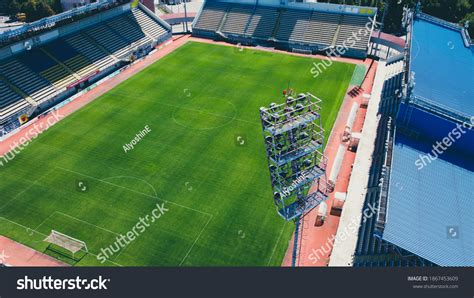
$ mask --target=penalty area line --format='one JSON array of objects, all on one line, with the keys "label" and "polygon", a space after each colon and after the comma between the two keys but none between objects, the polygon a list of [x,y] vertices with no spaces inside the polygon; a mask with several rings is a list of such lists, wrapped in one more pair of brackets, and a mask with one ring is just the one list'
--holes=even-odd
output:
[{"label": "penalty area line", "polygon": [[54,170],[49,170],[44,174],[34,181],[23,190],[17,194],[14,198],[10,200],[0,207],[0,211],[12,202],[16,200],[20,197],[20,195],[26,192],[32,188],[33,186],[37,185],[37,181],[38,182],[43,178],[53,171]]},{"label": "penalty area line", "polygon": [[211,215],[211,216],[204,226],[201,230],[197,237],[196,238],[186,254],[180,263],[179,266],[183,266],[182,265],[189,255],[193,249],[197,242],[200,238],[202,234],[207,227],[210,222],[213,218],[213,215]]},{"label": "penalty area line", "polygon": [[[3,219],[11,223],[21,227],[25,229],[27,232],[28,234],[28,231],[32,231],[36,233],[45,237],[49,236],[36,230],[21,224],[0,216],[0,219]],[[119,263],[110,260],[106,260],[109,262],[113,264],[118,266],[123,267],[123,265]],[[97,255],[89,251],[86,251],[82,249],[80,250],[83,251],[97,258]],[[15,241],[29,247],[28,245],[19,241],[15,240],[13,241]],[[35,249],[35,251],[39,251]]]},{"label": "penalty area line", "polygon": [[270,258],[267,264],[268,267],[269,265],[272,260],[275,253],[277,247],[279,243],[282,236],[284,230],[286,226],[287,222],[285,222],[280,232],[280,234],[274,247],[272,251],[272,255],[271,253]]},{"label": "penalty area line", "polygon": [[[187,209],[212,217],[213,215],[209,213],[204,211],[198,210],[194,208],[186,206],[173,202],[156,197],[149,194],[143,193],[139,191],[134,190],[127,187],[122,186],[105,180],[110,178],[101,179],[85,174],[72,170],[64,168],[58,166],[57,168],[62,170],[65,171],[86,177],[100,182],[124,189],[134,193],[138,194],[161,201]],[[136,178],[140,180],[142,179],[138,178]]]}]

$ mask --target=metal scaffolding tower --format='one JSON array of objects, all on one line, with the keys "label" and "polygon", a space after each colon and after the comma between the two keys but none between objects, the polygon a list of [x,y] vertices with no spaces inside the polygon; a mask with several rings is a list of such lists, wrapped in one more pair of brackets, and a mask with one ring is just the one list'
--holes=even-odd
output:
[{"label": "metal scaffolding tower", "polygon": [[272,103],[268,108],[260,107],[260,113],[266,150],[268,159],[268,163],[273,191],[273,195],[278,214],[286,220],[295,222],[295,230],[292,265],[296,266],[299,252],[298,248],[301,219],[311,210],[327,199],[328,186],[326,176],[327,158],[323,155],[324,145],[324,131],[321,125],[320,104],[322,100],[309,93],[301,93],[294,98],[291,93],[284,96],[285,102],[281,104]]}]

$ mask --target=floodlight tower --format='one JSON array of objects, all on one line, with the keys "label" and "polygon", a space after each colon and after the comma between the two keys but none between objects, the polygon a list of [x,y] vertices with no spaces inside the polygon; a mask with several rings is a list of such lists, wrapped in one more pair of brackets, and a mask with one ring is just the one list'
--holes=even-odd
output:
[{"label": "floodlight tower", "polygon": [[[298,255],[299,232],[301,219],[311,210],[327,199],[328,186],[326,176],[327,158],[323,155],[324,143],[324,131],[321,125],[320,106],[321,100],[310,93],[301,93],[295,97],[290,94],[284,94],[285,102],[280,104],[272,103],[268,108],[262,107],[260,111],[265,146],[267,155],[274,200],[278,214],[286,220],[295,222],[295,230],[292,260],[292,265],[296,266]],[[314,184],[318,189],[310,193],[309,190]]]}]

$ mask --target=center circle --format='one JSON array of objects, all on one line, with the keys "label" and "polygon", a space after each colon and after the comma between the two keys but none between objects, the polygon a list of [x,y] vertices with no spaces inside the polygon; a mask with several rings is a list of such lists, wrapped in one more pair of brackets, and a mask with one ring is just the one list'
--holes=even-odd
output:
[{"label": "center circle", "polygon": [[237,112],[235,105],[226,99],[213,97],[187,97],[184,99],[180,100],[180,106],[173,111],[172,117],[174,122],[183,127],[190,129],[202,130],[213,129],[225,126],[231,122],[236,118]]}]

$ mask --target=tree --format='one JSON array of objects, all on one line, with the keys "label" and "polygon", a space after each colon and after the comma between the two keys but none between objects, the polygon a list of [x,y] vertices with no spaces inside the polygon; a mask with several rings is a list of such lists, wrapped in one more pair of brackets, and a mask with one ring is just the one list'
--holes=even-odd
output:
[{"label": "tree", "polygon": [[[474,9],[474,0],[421,0],[421,4],[423,12],[450,22],[459,23],[466,18],[471,17]],[[388,33],[392,33],[396,34],[401,33],[401,23],[403,8],[406,5],[411,8],[415,7],[418,0],[380,0],[376,1],[370,0],[330,0],[334,3],[341,3],[356,5],[377,6],[380,13],[378,17],[380,19],[384,2],[388,4],[388,11],[385,17],[384,24],[384,31]]]},{"label": "tree", "polygon": [[468,21],[469,21],[469,34],[472,39],[474,39],[474,12],[472,12],[468,14],[460,21],[460,25],[464,26],[465,22]]},{"label": "tree", "polygon": [[30,22],[49,16],[56,14],[53,10],[45,0],[28,0],[22,7],[22,12],[26,13],[27,21]]},{"label": "tree", "polygon": [[6,12],[11,15],[15,15],[16,13],[20,12],[21,6],[21,4],[16,0],[7,0],[5,6],[6,4]]},{"label": "tree", "polygon": [[61,9],[59,0],[0,0],[1,1],[6,1],[6,11],[9,15],[13,16],[20,12],[25,13],[27,17],[27,21],[30,22],[61,12]]}]

